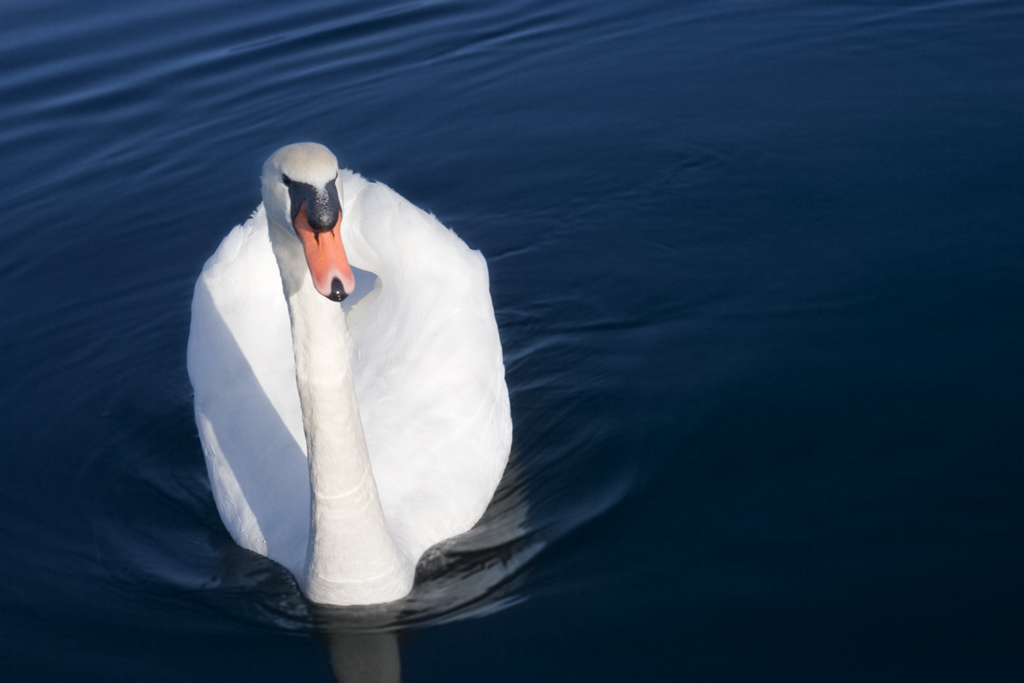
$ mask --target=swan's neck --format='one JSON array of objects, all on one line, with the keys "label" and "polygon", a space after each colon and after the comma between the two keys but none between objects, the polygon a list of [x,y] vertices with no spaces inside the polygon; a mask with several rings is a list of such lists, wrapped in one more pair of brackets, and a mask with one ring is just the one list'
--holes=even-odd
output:
[{"label": "swan's neck", "polygon": [[311,488],[310,528],[304,575],[297,577],[305,593],[315,602],[343,605],[386,602],[406,595],[411,587],[413,574],[411,563],[394,545],[384,517],[367,450],[348,354],[349,336],[342,308],[315,291],[300,243],[282,233],[278,226],[270,226],[271,241],[278,261],[291,320],[297,382],[306,440]]}]

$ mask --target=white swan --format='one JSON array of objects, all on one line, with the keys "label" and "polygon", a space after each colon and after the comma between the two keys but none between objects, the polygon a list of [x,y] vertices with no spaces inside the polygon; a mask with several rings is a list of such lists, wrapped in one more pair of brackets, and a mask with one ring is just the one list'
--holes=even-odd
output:
[{"label": "white swan", "polygon": [[[217,508],[235,542],[287,566],[311,601],[338,605],[369,604],[399,599],[411,590],[416,562],[429,546],[470,529],[481,516],[501,477],[511,446],[511,420],[499,337],[490,297],[486,262],[449,230],[385,186],[340,169],[333,154],[320,144],[304,143],[282,147],[263,165],[262,203],[251,219],[231,232],[205,265],[194,290],[187,368],[194,389],[196,418]],[[336,301],[352,293],[356,285],[348,263],[380,276],[372,292],[345,313]]]}]

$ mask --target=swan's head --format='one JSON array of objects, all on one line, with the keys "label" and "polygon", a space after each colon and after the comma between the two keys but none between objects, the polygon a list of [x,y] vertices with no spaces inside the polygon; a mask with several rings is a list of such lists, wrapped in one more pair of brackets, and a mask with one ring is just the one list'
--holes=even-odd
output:
[{"label": "swan's head", "polygon": [[315,143],[299,143],[286,146],[275,152],[264,164],[262,176],[262,196],[271,230],[282,230],[301,243],[316,291],[334,301],[340,301],[354,291],[355,281],[341,240],[340,227],[342,216],[342,186],[336,157],[325,147]]}]

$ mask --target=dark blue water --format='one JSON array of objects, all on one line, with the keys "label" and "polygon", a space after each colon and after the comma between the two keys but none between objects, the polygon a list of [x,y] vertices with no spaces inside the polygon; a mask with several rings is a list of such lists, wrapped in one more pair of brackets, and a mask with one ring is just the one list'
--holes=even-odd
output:
[{"label": "dark blue water", "polygon": [[329,145],[345,164],[431,211],[488,259],[513,408],[518,508],[528,522],[523,542],[542,548],[476,602],[396,626],[403,681],[1021,680],[1024,669],[1024,11],[1018,2],[576,2],[245,3],[9,2],[0,7],[0,676],[9,681],[330,681],[339,658],[367,649],[345,614],[319,617],[283,569],[233,545],[214,507],[193,418],[185,355],[193,282],[220,239],[258,205],[261,162],[280,145],[309,138]]}]

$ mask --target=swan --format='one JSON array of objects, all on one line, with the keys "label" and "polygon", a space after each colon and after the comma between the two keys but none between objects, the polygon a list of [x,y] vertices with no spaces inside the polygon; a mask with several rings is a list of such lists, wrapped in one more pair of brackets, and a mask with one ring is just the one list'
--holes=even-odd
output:
[{"label": "swan", "polygon": [[[286,566],[310,601],[334,605],[376,604],[400,599],[411,591],[416,563],[428,547],[469,530],[480,519],[499,482],[510,452],[512,428],[501,346],[491,301],[486,260],[438,221],[385,186],[340,168],[330,149],[312,142],[283,146],[268,158],[262,170],[262,202],[249,220],[233,229],[206,263],[195,285],[187,357],[197,427],[217,509],[234,542]],[[360,287],[370,292],[343,311]]]}]

